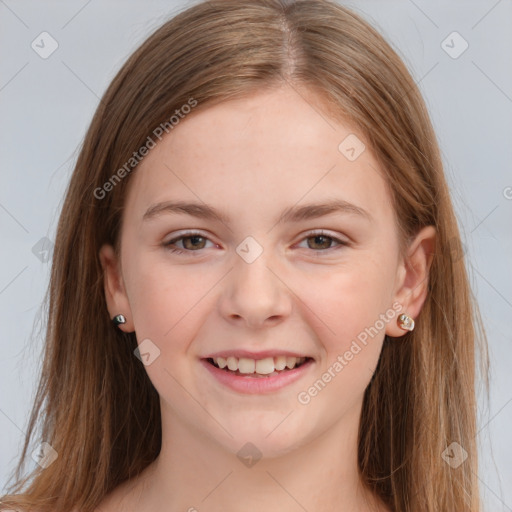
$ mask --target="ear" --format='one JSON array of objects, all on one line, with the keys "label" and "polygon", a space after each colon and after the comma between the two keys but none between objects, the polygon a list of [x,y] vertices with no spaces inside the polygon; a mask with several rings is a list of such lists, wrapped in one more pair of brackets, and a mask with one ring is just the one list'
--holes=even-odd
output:
[{"label": "ear", "polygon": [[[397,270],[397,288],[393,300],[402,305],[401,313],[405,313],[414,319],[419,315],[428,293],[429,272],[435,251],[436,231],[433,226],[426,226],[420,230],[407,249],[405,257],[401,261]],[[388,322],[386,329],[386,335],[393,337],[399,337],[407,333],[399,327],[396,322]]]},{"label": "ear", "polygon": [[120,264],[113,248],[110,244],[104,244],[99,251],[99,256],[104,274],[104,283],[105,295],[110,318],[114,318],[117,314],[124,314],[127,323],[117,326],[125,332],[132,332],[135,330],[133,324],[132,315],[121,272]]}]

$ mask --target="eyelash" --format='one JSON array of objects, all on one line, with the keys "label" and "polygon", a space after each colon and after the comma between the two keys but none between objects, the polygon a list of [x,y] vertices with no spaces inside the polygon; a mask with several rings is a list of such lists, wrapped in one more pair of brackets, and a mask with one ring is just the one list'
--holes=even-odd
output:
[{"label": "eyelash", "polygon": [[[188,238],[199,237],[211,241],[205,236],[199,232],[192,231],[184,233],[177,237],[163,244],[166,249],[175,254],[182,254],[186,253],[194,255],[202,250],[200,249],[196,250],[196,251],[172,247],[176,242]],[[301,241],[321,236],[332,240],[339,244],[338,247],[331,247],[327,249],[322,249],[318,250],[312,249],[311,250],[320,254],[329,251],[338,249],[341,247],[350,245],[345,241],[330,235],[322,230],[309,233],[301,239]]]}]

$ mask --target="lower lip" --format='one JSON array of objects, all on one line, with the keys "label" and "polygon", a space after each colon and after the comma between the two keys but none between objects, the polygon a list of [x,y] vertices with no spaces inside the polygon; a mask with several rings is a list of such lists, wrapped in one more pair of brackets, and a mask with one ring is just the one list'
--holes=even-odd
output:
[{"label": "lower lip", "polygon": [[276,375],[267,377],[253,377],[240,375],[218,368],[202,358],[201,362],[212,375],[222,384],[237,392],[249,394],[260,394],[269,393],[280,390],[298,380],[308,372],[314,361],[311,359],[304,363],[299,367],[289,370],[283,371]]}]

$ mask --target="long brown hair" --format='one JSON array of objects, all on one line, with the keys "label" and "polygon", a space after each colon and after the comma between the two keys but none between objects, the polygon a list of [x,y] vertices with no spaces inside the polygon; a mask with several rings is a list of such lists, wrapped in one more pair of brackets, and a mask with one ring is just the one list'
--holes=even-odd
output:
[{"label": "long brown hair", "polygon": [[[393,199],[403,242],[429,224],[437,229],[437,248],[430,271],[428,295],[415,330],[398,339],[385,339],[378,367],[365,393],[359,436],[359,468],[363,480],[394,512],[480,511],[477,471],[475,380],[476,376],[475,349],[481,344],[483,361],[487,361],[485,338],[469,286],[460,239],[436,139],[421,94],[400,58],[378,33],[359,16],[333,2],[320,0],[209,0],[185,10],[159,28],[126,62],[103,96],[85,138],[66,195],[58,227],[48,296],[49,310],[42,373],[26,439],[13,485],[2,501],[4,506],[47,512],[92,511],[110,491],[148,466],[159,454],[161,439],[159,397],[134,353],[136,337],[114,329],[105,302],[102,270],[97,252],[104,242],[117,246],[126,188],[133,172],[126,172],[109,187],[103,186],[171,115],[192,99],[199,109],[284,83],[316,91],[330,117],[350,121],[364,135],[384,171]],[[59,455],[47,469],[38,468],[22,477],[32,442],[47,441]],[[441,454],[454,441],[467,452],[467,460],[454,469]]]}]

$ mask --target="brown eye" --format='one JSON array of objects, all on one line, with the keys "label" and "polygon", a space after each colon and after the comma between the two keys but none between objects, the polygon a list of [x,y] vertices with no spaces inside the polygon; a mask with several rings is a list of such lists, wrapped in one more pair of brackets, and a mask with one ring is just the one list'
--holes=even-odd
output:
[{"label": "brown eye", "polygon": [[[323,235],[316,235],[307,238],[308,242],[308,247],[311,249],[329,249],[334,238]],[[308,241],[313,240],[312,244]]]},{"label": "brown eye", "polygon": [[200,249],[204,248],[206,242],[206,238],[201,236],[196,235],[192,236],[182,237],[183,243],[184,248],[188,250]]},{"label": "brown eye", "polygon": [[331,236],[324,232],[319,232],[315,233],[311,233],[301,241],[301,243],[306,242],[307,246],[306,247],[302,246],[303,248],[310,249],[319,253],[326,252],[337,249],[343,246],[347,246],[350,244],[345,241],[335,237]]},{"label": "brown eye", "polygon": [[207,244],[208,242],[212,243],[207,237],[203,236],[199,233],[191,233],[189,234],[184,234],[167,242],[163,243],[164,247],[171,252],[179,254],[186,253],[190,254],[195,253],[199,254],[202,249],[208,248]]}]

